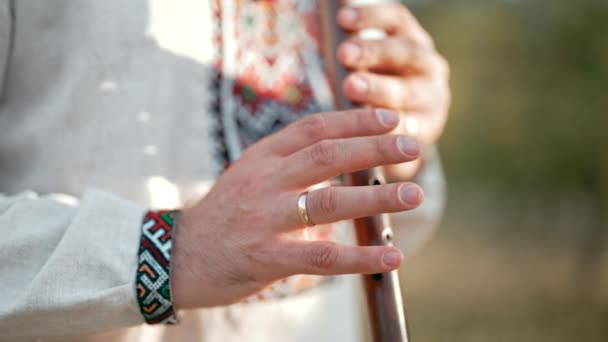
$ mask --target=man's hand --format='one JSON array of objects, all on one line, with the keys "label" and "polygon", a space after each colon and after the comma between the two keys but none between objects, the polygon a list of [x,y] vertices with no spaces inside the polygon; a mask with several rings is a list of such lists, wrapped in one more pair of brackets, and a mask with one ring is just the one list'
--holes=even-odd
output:
[{"label": "man's hand", "polygon": [[[356,7],[347,5],[339,11],[337,20],[344,29],[353,33],[353,37],[339,46],[338,57],[343,64],[354,71],[344,81],[343,90],[350,99],[357,103],[396,110],[402,115],[402,123],[395,133],[417,135],[424,144],[434,143],[441,135],[445,124],[450,103],[449,74],[449,66],[445,59],[436,51],[432,38],[420,25],[410,11],[401,4],[388,3],[382,4]],[[371,40],[363,40],[356,36],[362,30],[370,28],[383,29],[387,34],[385,38]],[[397,179],[408,179],[415,170],[412,163],[408,163],[398,169],[388,170],[401,175]]]},{"label": "man's hand", "polygon": [[[183,210],[178,218],[173,256],[172,281],[176,308],[189,308],[230,304],[258,291],[279,279],[296,274],[311,274],[330,275],[350,273],[381,273],[396,269],[403,258],[397,249],[384,246],[365,247],[340,245],[333,242],[297,240],[285,234],[303,228],[299,218],[297,205],[299,194],[310,186],[347,172],[352,172],[377,166],[415,160],[419,154],[419,146],[416,138],[399,135],[385,135],[399,125],[399,114],[384,110],[361,109],[349,111],[317,114],[303,119],[253,145],[221,176],[208,194],[197,204]],[[398,183],[389,185],[356,187],[338,186],[310,191],[307,197],[307,212],[310,220],[318,225],[383,213],[406,211],[419,206],[423,197],[422,191],[417,185],[409,183]]]}]

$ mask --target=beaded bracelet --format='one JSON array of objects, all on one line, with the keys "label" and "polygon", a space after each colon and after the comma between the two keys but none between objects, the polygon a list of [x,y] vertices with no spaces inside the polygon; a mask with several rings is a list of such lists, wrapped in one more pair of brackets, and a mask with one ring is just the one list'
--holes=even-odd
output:
[{"label": "beaded bracelet", "polygon": [[148,211],[143,219],[141,240],[138,255],[138,266],[136,274],[136,295],[141,312],[147,324],[177,324],[177,319],[173,304],[171,288],[171,256],[173,233],[178,211],[161,210],[163,211]]}]

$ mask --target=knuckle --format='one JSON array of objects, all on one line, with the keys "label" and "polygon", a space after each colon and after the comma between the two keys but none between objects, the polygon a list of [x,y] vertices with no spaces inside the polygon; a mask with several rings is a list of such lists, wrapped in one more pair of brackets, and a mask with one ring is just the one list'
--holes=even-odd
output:
[{"label": "knuckle", "polygon": [[316,191],[313,196],[309,197],[311,203],[309,208],[314,215],[318,216],[320,215],[325,216],[329,215],[333,213],[337,210],[338,202],[335,188],[330,187],[325,189]]},{"label": "knuckle", "polygon": [[403,65],[406,60],[406,52],[405,52],[408,48],[408,44],[400,39],[392,39],[387,42],[387,46],[384,48],[380,48],[378,53],[383,54],[384,62],[389,65],[394,66],[399,66]]},{"label": "knuckle", "polygon": [[249,173],[244,175],[239,178],[239,186],[234,187],[234,191],[239,197],[243,197],[248,198],[253,194],[257,194],[264,189],[263,184],[268,184],[268,182],[272,182],[272,180],[275,176],[275,172],[272,168],[261,169],[249,168]]},{"label": "knuckle", "polygon": [[419,35],[417,39],[421,42],[420,43],[430,48],[434,49],[435,45],[435,42],[433,38],[430,33],[429,33],[423,28],[418,24],[420,28]]},{"label": "knuckle", "polygon": [[361,132],[366,132],[374,129],[379,123],[376,117],[375,111],[372,109],[363,109],[357,111],[355,115],[349,116],[350,121],[351,119],[355,128],[354,131]]},{"label": "knuckle", "polygon": [[368,194],[367,199],[372,207],[369,209],[387,212],[391,211],[395,208],[398,197],[398,190],[396,186],[390,185],[384,185],[380,186],[376,186],[371,188]]},{"label": "knuckle", "polygon": [[371,137],[366,139],[364,144],[359,147],[359,152],[349,158],[350,167],[359,169],[364,168],[372,167],[381,163],[385,159],[381,144],[379,137]]},{"label": "knuckle", "polygon": [[400,188],[399,184],[389,184],[391,185],[386,185],[374,187],[370,194],[369,199],[373,204],[374,208],[380,212],[393,212],[402,210],[407,208],[407,205],[405,205],[400,201],[399,192]]},{"label": "knuckle", "polygon": [[339,256],[339,252],[337,246],[333,243],[328,242],[322,245],[308,253],[307,257],[307,263],[314,269],[327,270],[332,268],[337,262]]},{"label": "knuckle", "polygon": [[337,146],[335,141],[331,140],[324,140],[311,146],[308,150],[308,156],[311,161],[316,165],[322,167],[331,165],[335,161],[336,153]]},{"label": "knuckle", "polygon": [[399,108],[404,109],[412,107],[417,101],[419,89],[411,84],[411,82],[405,80],[402,82],[400,94],[398,96],[394,96],[393,99],[395,99],[395,105]]},{"label": "knuckle", "polygon": [[252,196],[249,194],[256,193],[257,184],[259,183],[255,174],[249,174],[243,178],[238,187],[234,187],[236,193],[239,197],[244,196]]},{"label": "knuckle", "polygon": [[410,61],[411,59],[412,63],[420,68],[424,68],[425,66],[428,62],[428,56],[429,58],[427,51],[418,44],[412,43],[409,47]]},{"label": "knuckle", "polygon": [[425,110],[429,108],[429,107],[433,107],[438,98],[435,98],[441,94],[435,92],[432,86],[428,84],[422,83],[417,83],[413,82],[408,84],[407,97],[402,98],[402,105],[405,108],[414,108],[420,110]]},{"label": "knuckle", "polygon": [[408,102],[421,106],[424,104],[424,91],[422,87],[410,86],[410,90],[409,93],[410,97]]},{"label": "knuckle", "polygon": [[413,16],[413,15],[410,11],[406,6],[402,4],[397,3],[393,5],[396,7],[394,9],[400,23],[405,26],[412,20]]},{"label": "knuckle", "polygon": [[305,136],[310,139],[316,140],[320,140],[327,136],[328,129],[327,126],[327,122],[323,114],[318,114],[316,115],[310,116],[300,121],[298,129]]},{"label": "knuckle", "polygon": [[[375,161],[380,160],[378,159],[384,160],[390,157],[390,151],[388,147],[387,140],[384,136],[373,137],[373,148],[375,153],[371,156],[374,160]],[[393,139],[394,141],[393,137],[389,137],[388,141],[389,140],[392,145]]]},{"label": "knuckle", "polygon": [[387,49],[390,50],[390,46],[386,47],[380,40],[375,41],[369,41],[362,45],[363,47],[362,52],[363,54],[362,59],[368,64],[374,65],[379,64],[382,59],[386,59],[387,57]]},{"label": "knuckle", "polygon": [[450,91],[448,85],[441,81],[439,82],[435,82],[432,88],[432,91],[435,96],[436,101],[434,103],[433,108],[441,109],[441,111],[447,110],[451,101],[451,96]]},{"label": "knuckle", "polygon": [[435,50],[425,50],[423,49],[419,58],[421,65],[424,67],[428,74],[442,79],[447,77],[449,74],[449,65],[446,59],[442,56]]},{"label": "knuckle", "polygon": [[450,74],[450,68],[449,63],[445,57],[441,55],[438,54],[437,59],[437,68],[441,75],[443,75],[447,78],[449,78]]}]

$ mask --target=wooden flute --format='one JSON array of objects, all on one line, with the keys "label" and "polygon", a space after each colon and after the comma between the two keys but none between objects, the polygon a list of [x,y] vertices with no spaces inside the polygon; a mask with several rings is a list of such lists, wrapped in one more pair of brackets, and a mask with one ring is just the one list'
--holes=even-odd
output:
[{"label": "wooden flute", "polygon": [[[409,342],[409,336],[407,322],[400,286],[398,270],[386,273],[370,275],[363,275],[363,279],[372,336],[374,342]],[[348,34],[339,26],[336,20],[338,10],[341,6],[341,0],[318,0],[321,12],[323,33],[323,50],[331,87],[334,95],[336,108],[342,110],[356,107],[344,95],[341,89],[341,85],[348,72],[342,64],[336,59],[336,45],[348,38]],[[383,214],[354,220],[358,244],[366,246],[382,245],[393,246],[393,232],[389,215]],[[350,185],[357,186],[379,185],[386,183],[382,168],[379,167],[346,175]]]}]

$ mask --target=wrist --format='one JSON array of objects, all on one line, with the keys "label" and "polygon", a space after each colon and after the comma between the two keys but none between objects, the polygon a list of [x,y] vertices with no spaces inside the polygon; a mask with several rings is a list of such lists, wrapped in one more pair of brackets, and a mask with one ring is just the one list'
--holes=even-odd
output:
[{"label": "wrist", "polygon": [[189,230],[188,228],[190,219],[189,210],[183,210],[176,221],[175,226],[176,232],[174,236],[173,257],[171,280],[174,306],[181,309],[193,308],[194,301],[190,296],[189,284],[193,281],[187,277],[194,277],[194,271],[192,268],[192,263],[195,258],[194,252],[188,242],[191,238],[188,235]]}]

